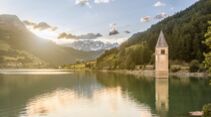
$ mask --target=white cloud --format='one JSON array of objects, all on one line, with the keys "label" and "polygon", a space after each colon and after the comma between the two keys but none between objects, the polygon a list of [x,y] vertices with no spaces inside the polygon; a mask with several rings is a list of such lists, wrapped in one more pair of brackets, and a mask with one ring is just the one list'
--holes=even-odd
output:
[{"label": "white cloud", "polygon": [[169,15],[164,12],[161,13],[155,16],[155,19],[162,19],[168,17],[168,16]]},{"label": "white cloud", "polygon": [[149,22],[150,20],[150,16],[145,16],[141,18],[140,21],[143,22]]},{"label": "white cloud", "polygon": [[120,34],[119,33],[117,29],[117,26],[114,22],[113,24],[110,24],[110,27],[109,36]]},{"label": "white cloud", "polygon": [[87,7],[91,8],[90,1],[88,0],[75,0],[75,4],[77,5],[84,6],[89,6]]},{"label": "white cloud", "polygon": [[162,1],[158,1],[152,6],[159,7],[166,6],[166,4],[161,2]]},{"label": "white cloud", "polygon": [[104,3],[108,3],[114,0],[95,0],[94,2],[97,4]]},{"label": "white cloud", "polygon": [[92,8],[90,4],[91,3],[100,4],[105,3],[109,3],[115,0],[75,0],[75,4],[77,5],[84,6],[89,6],[87,7]]},{"label": "white cloud", "polygon": [[53,31],[56,31],[58,28],[54,26],[52,26],[45,22],[41,22],[37,23],[27,20],[24,20],[23,23],[25,26],[34,28],[35,29],[42,31],[43,30],[49,30],[49,29]]},{"label": "white cloud", "polygon": [[175,10],[175,8],[173,7],[171,7],[171,10]]}]

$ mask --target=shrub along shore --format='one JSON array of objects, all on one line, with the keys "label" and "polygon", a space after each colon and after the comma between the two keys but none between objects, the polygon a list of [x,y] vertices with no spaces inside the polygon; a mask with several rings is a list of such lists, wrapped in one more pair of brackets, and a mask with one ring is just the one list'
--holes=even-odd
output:
[{"label": "shrub along shore", "polygon": [[[83,70],[92,71],[109,72],[125,74],[140,76],[154,77],[155,75],[155,67],[152,65],[137,65],[132,69],[121,69],[109,67],[102,68],[102,69],[97,67],[96,65],[96,61],[91,61],[87,62],[78,62],[75,64],[68,65],[64,65],[59,67],[61,69],[70,69],[74,71],[79,71]],[[175,62],[170,64],[170,70],[169,74],[170,76],[183,77],[195,77],[204,78],[211,77],[211,73],[210,75],[207,70],[203,67],[204,66],[197,61],[198,60],[194,60],[190,63],[180,62]]]},{"label": "shrub along shore", "polygon": [[[155,77],[155,71],[153,70],[98,70],[96,71],[105,72],[125,74],[139,76],[151,77]],[[199,78],[207,78],[211,77],[211,74],[204,72],[195,72],[193,73],[184,71],[181,71],[177,72],[171,72],[170,71],[169,76],[173,76],[181,78],[192,78],[190,77]]]}]

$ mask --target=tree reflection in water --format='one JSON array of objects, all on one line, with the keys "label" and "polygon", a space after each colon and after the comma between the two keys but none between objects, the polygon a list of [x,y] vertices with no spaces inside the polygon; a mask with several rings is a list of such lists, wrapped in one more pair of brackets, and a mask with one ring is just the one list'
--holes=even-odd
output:
[{"label": "tree reflection in water", "polygon": [[202,108],[203,105],[211,102],[211,89],[209,85],[209,79],[185,78],[178,78],[170,77],[169,80],[163,80],[147,77],[137,77],[129,75],[125,75],[109,73],[80,72],[67,75],[0,75],[0,116],[23,117],[31,117],[41,115],[49,117],[62,116],[77,116],[81,117],[88,116],[106,116],[124,117],[133,116],[135,117],[140,116],[149,117],[153,116],[170,117],[186,116],[187,113],[191,111],[196,111]]}]

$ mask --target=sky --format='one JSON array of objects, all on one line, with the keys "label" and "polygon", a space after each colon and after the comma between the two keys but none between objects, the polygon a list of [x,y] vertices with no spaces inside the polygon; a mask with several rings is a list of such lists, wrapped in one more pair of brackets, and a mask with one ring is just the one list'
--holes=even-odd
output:
[{"label": "sky", "polygon": [[86,40],[99,41],[105,43],[116,43],[120,44],[129,38],[133,33],[144,31],[152,25],[163,19],[176,13],[177,12],[185,9],[193,4],[199,0],[0,0],[0,14],[10,14],[17,15],[25,24],[32,32],[41,37],[52,40],[57,43],[71,43],[79,40],[81,41]]}]

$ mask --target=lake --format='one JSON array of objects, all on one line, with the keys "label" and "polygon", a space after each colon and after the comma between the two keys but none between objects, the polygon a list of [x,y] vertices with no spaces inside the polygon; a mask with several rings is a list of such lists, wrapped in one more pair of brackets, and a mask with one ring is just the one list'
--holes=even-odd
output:
[{"label": "lake", "polygon": [[0,117],[184,117],[188,116],[188,112],[201,110],[203,105],[211,102],[211,88],[208,79],[188,78],[182,78],[170,77],[169,80],[144,77],[139,77],[128,75],[110,73],[90,72],[74,72],[48,71],[42,72],[42,70],[37,72],[27,71],[17,71],[1,72],[0,79]]}]

